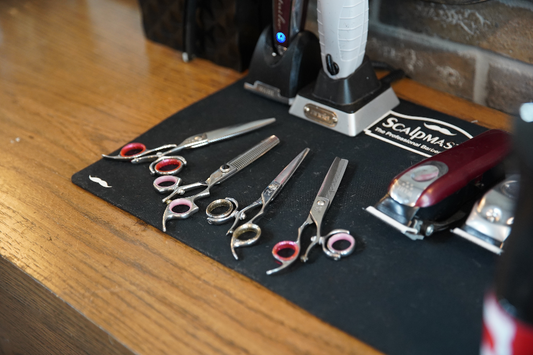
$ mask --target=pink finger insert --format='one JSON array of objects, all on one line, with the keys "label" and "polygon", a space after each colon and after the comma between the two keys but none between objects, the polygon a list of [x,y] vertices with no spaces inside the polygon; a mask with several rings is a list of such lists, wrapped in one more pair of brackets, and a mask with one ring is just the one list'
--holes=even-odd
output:
[{"label": "pink finger insert", "polygon": [[189,210],[190,209],[192,208],[192,204],[189,200],[183,199],[176,199],[178,200],[174,200],[170,203],[169,208],[173,213],[178,214],[184,213],[187,211],[183,212],[174,212],[173,209],[174,208],[178,206],[187,206]]},{"label": "pink finger insert", "polygon": [[[156,178],[154,182],[156,186],[163,188],[166,187],[170,188],[175,186],[178,182],[178,178],[177,178],[173,176],[164,176]],[[161,185],[168,182],[173,183],[170,185]]]},{"label": "pink finger insert", "polygon": [[[355,244],[355,240],[351,235],[344,233],[340,233],[335,235],[330,238],[329,239],[327,243],[327,247],[332,251],[339,253],[349,249]],[[335,242],[343,240],[349,242],[350,244],[348,247],[342,250],[339,250],[333,247],[333,246]]]}]

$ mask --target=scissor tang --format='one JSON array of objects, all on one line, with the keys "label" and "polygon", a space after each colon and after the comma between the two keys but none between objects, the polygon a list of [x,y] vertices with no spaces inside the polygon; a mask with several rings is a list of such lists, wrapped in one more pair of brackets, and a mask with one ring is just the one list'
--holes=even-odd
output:
[{"label": "scissor tang", "polygon": [[[339,260],[343,256],[347,256],[351,254],[355,246],[355,241],[348,230],[342,229],[336,229],[325,235],[321,235],[321,228],[323,219],[330,205],[331,201],[322,197],[317,197],[314,203],[309,218],[316,224],[316,236],[311,237],[311,241],[304,255],[300,258],[302,262],[306,262],[309,260],[308,256],[310,252],[317,244],[321,245],[324,253],[335,260]],[[348,247],[344,249],[338,249],[334,246],[335,242],[344,241],[348,243]]]},{"label": "scissor tang", "polygon": [[[174,190],[171,194],[164,199],[167,204],[163,217],[163,230],[166,231],[166,222],[171,219],[184,219],[188,218],[199,210],[199,207],[196,205],[195,200],[210,196],[210,188],[228,179],[240,171],[263,155],[279,143],[279,139],[274,135],[269,137],[229,162],[221,166],[209,176],[206,180],[187,185],[181,187],[177,184],[173,186]],[[188,191],[200,187],[206,187],[203,191],[195,195],[189,197],[169,200],[177,194],[182,195]],[[174,209],[178,206],[183,206],[188,210],[184,212],[176,212]],[[154,183],[155,188],[161,192],[162,184],[155,183],[162,178],[158,178]]]},{"label": "scissor tang", "polygon": [[[232,254],[238,261],[238,256],[235,249],[240,247],[253,245],[258,241],[261,235],[261,229],[257,224],[253,223],[264,214],[267,206],[280,191],[283,185],[276,181],[273,181],[262,193],[260,198],[239,212],[235,217],[235,221],[227,234],[233,234],[230,243]],[[246,223],[241,225],[235,229],[239,221],[244,220],[248,211],[261,205],[260,211],[250,220]],[[243,235],[249,232],[255,233],[253,237],[246,239],[238,239]]]}]

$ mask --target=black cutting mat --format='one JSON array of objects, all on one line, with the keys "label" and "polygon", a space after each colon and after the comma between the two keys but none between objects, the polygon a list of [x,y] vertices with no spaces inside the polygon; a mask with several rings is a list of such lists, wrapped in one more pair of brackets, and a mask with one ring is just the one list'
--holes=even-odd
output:
[{"label": "black cutting mat", "polygon": [[[235,176],[212,189],[211,197],[198,201],[201,211],[187,220],[172,220],[167,223],[168,234],[263,285],[325,321],[384,352],[391,354],[477,354],[481,332],[482,298],[492,279],[495,257],[487,251],[448,233],[442,233],[427,240],[413,242],[363,210],[366,206],[373,205],[385,194],[390,181],[396,174],[424,158],[419,155],[363,134],[353,138],[345,136],[288,114],[287,106],[267,100],[244,90],[242,80],[233,85],[175,114],[134,140],[145,143],[149,148],[168,143],[178,143],[191,135],[232,124],[276,116],[276,123],[246,135],[182,153],[189,163],[180,174],[184,184],[205,180],[218,167],[273,133],[282,140],[278,146]],[[354,254],[337,262],[327,258],[318,247],[311,255],[311,261],[306,264],[297,263],[287,272],[268,277],[264,272],[277,266],[271,255],[272,247],[281,240],[295,240],[297,229],[304,221],[328,168],[336,156],[349,160],[349,165],[332,206],[326,215],[323,230],[324,234],[335,228],[349,229],[359,243]],[[149,174],[147,166],[102,159],[77,173],[71,178],[75,184],[160,229],[162,216],[165,206],[152,186],[154,178]],[[205,207],[216,198],[234,197],[244,206],[254,201],[268,184],[306,146],[312,150],[299,169],[259,222],[264,234],[256,246],[238,249],[241,261],[234,260],[229,247],[230,238],[224,235],[230,225],[212,226],[206,222]],[[395,111],[405,114],[440,119],[456,125],[476,135],[486,129],[446,115],[403,101]],[[105,188],[89,180],[90,175],[104,179],[113,188]],[[303,237],[304,250],[312,234],[309,230]]]}]

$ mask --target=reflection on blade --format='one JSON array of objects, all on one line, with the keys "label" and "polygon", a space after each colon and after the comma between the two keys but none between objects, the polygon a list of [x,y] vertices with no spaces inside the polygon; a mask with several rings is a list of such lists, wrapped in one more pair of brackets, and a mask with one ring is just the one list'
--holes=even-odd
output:
[{"label": "reflection on blade", "polygon": [[348,160],[336,157],[329,170],[327,174],[317,195],[317,199],[319,197],[328,199],[330,204],[334,197],[340,184],[348,164]]},{"label": "reflection on blade", "polygon": [[239,124],[211,131],[205,133],[207,139],[210,143],[240,135],[260,128],[272,123],[277,120],[274,118],[265,119],[259,120],[254,121],[243,124]]}]

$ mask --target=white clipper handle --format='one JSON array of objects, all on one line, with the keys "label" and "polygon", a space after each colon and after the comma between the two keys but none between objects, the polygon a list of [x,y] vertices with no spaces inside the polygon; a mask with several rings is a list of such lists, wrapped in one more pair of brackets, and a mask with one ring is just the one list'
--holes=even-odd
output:
[{"label": "white clipper handle", "polygon": [[368,34],[368,0],[317,0],[317,19],[323,69],[331,79],[341,79],[349,76],[360,66],[363,61]]}]

